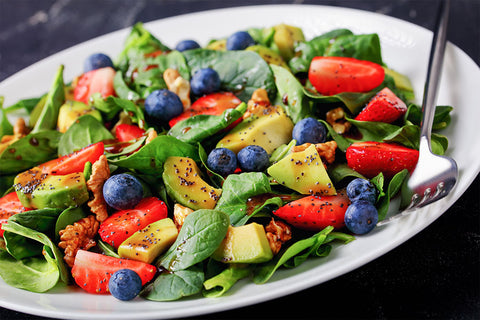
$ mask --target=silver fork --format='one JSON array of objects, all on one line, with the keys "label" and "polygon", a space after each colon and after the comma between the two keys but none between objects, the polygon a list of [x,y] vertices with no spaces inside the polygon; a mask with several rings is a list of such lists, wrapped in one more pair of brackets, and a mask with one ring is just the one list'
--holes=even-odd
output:
[{"label": "silver fork", "polygon": [[446,196],[456,184],[458,173],[457,164],[452,158],[433,154],[431,150],[431,133],[433,125],[433,120],[435,112],[435,105],[438,86],[441,74],[446,43],[446,33],[447,29],[450,0],[440,1],[439,13],[436,22],[430,55],[426,81],[422,105],[422,118],[420,136],[419,158],[415,169],[408,180],[408,192],[412,195],[410,203],[406,209],[400,213],[378,222],[377,226],[385,225],[399,218],[416,211],[415,209],[422,207],[438,200]]}]

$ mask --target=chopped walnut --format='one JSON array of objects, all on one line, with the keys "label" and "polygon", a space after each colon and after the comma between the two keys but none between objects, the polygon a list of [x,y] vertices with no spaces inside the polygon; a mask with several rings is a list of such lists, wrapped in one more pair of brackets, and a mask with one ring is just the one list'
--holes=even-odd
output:
[{"label": "chopped walnut", "polygon": [[87,189],[92,192],[94,198],[87,203],[93,213],[96,215],[96,219],[100,222],[104,221],[108,217],[107,206],[103,196],[103,188],[104,182],[108,179],[110,175],[110,171],[107,160],[105,155],[102,155],[92,166],[92,173],[87,183]]},{"label": "chopped walnut", "polygon": [[249,117],[253,114],[257,113],[259,109],[263,109],[271,104],[266,90],[262,88],[259,88],[254,91],[250,100],[248,101],[247,106],[247,110],[244,114],[243,118],[245,119]]},{"label": "chopped walnut", "polygon": [[153,129],[152,129],[148,131],[146,141],[145,139],[145,144],[148,144],[149,143],[158,136],[157,132]]},{"label": "chopped walnut", "polygon": [[27,135],[30,131],[30,129],[26,126],[25,121],[23,118],[18,118],[16,122],[13,127],[13,135],[5,135],[1,137],[0,142],[0,154],[10,145],[14,143],[16,141]]},{"label": "chopped walnut", "polygon": [[[323,143],[319,143],[314,145],[318,153],[324,162],[331,164],[335,161],[335,154],[337,146],[337,143],[333,140]],[[297,146],[292,147],[292,152],[300,152],[305,150],[312,144],[310,143],[304,143],[304,144]]]},{"label": "chopped walnut", "polygon": [[177,94],[182,102],[184,109],[185,110],[189,108],[191,104],[190,95],[190,83],[186,79],[182,78],[180,74],[177,70],[168,68],[170,69],[165,70],[163,74],[163,78],[167,86],[168,90],[169,90]]},{"label": "chopped walnut", "polygon": [[275,221],[273,217],[269,224],[265,227],[267,239],[268,239],[270,247],[274,255],[275,255],[280,251],[281,247],[285,242],[289,241],[292,237],[291,228],[286,224],[280,221]]},{"label": "chopped walnut", "polygon": [[339,108],[333,109],[327,112],[326,115],[326,120],[332,127],[334,131],[340,134],[344,134],[344,133],[348,132],[351,126],[350,122],[346,121],[345,118],[345,114],[344,110],[340,107]]},{"label": "chopped walnut", "polygon": [[94,238],[99,228],[99,223],[93,215],[90,215],[76,222],[72,225],[69,225],[64,229],[59,232],[60,237],[60,241],[58,245],[60,248],[64,249],[65,254],[64,259],[69,266],[72,267],[74,263],[76,254],[79,249],[87,250],[96,245]]},{"label": "chopped walnut", "polygon": [[194,211],[194,210],[176,203],[174,206],[174,220],[175,224],[179,230],[180,230],[182,226],[187,215],[188,215]]}]

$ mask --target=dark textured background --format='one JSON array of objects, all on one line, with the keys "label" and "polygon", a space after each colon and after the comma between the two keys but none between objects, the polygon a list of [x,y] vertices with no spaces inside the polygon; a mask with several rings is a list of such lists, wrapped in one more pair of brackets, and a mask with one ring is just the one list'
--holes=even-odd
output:
[{"label": "dark textured background", "polygon": [[[432,319],[480,319],[480,182],[478,176],[474,183],[456,204],[426,229],[396,249],[352,272],[317,286],[292,295],[249,307],[202,316],[194,319],[279,319],[319,318]],[[97,36],[129,26],[138,21],[149,21],[180,14],[211,9],[244,5],[297,3],[331,5],[354,8],[377,12],[409,21],[429,29],[433,28],[435,12],[438,2],[434,0],[368,0],[282,1],[182,0],[178,1],[88,0],[0,0],[0,81],[20,70],[56,52]],[[448,39],[467,53],[476,63],[480,65],[480,0],[452,0]],[[46,319],[0,308],[0,319]]]}]

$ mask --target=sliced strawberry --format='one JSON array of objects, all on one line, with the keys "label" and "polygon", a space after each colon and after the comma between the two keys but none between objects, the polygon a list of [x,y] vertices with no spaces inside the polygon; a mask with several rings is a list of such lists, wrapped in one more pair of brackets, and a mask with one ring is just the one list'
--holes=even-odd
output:
[{"label": "sliced strawberry", "polygon": [[152,280],[156,273],[156,267],[152,265],[139,261],[123,259],[117,258],[83,250],[78,250],[72,270],[72,275],[77,285],[83,289],[90,293],[104,294],[109,292],[108,285],[110,278],[115,272],[121,269],[130,269],[134,271],[140,276],[143,285]]},{"label": "sliced strawberry", "polygon": [[274,215],[284,220],[291,225],[297,228],[312,231],[319,231],[328,226],[332,226],[337,229],[341,228],[345,225],[344,221],[344,217],[346,210],[350,203],[350,201],[345,192],[340,191],[334,196],[308,196],[291,202],[273,212]]},{"label": "sliced strawberry", "polygon": [[0,237],[3,237],[4,230],[1,227],[2,224],[6,223],[9,217],[15,214],[31,210],[30,208],[27,208],[22,205],[18,197],[16,192],[14,191],[0,198]]},{"label": "sliced strawberry", "polygon": [[367,105],[357,116],[354,120],[365,121],[369,121],[391,123],[395,121],[405,114],[407,110],[406,104],[392,92],[389,88],[386,87],[380,91],[371,99]]},{"label": "sliced strawberry", "polygon": [[65,175],[78,172],[83,172],[85,163],[89,162],[93,163],[100,158],[100,157],[104,152],[104,146],[103,142],[99,142],[90,145],[82,149],[71,154],[66,155],[56,159],[51,160],[38,166],[40,167],[43,173],[47,173],[55,175]]},{"label": "sliced strawberry", "polygon": [[234,108],[238,106],[241,102],[233,93],[229,92],[218,92],[203,96],[196,100],[191,106],[191,107],[178,116],[170,120],[169,123],[170,127],[172,127],[178,122],[186,119],[193,116],[202,114],[207,115],[221,115],[225,110]]},{"label": "sliced strawberry", "polygon": [[125,124],[121,124],[115,127],[115,134],[118,141],[123,142],[125,142],[133,140],[139,138],[144,134],[145,134],[145,130],[140,128],[136,125]]},{"label": "sliced strawberry", "polygon": [[309,69],[308,78],[317,91],[323,95],[333,95],[344,92],[367,92],[379,86],[384,81],[385,71],[381,66],[373,62],[346,57],[328,57],[320,56],[313,59]]},{"label": "sliced strawberry", "polygon": [[116,94],[113,85],[113,81],[115,74],[115,70],[110,67],[103,68],[92,70],[83,74],[79,77],[74,90],[74,99],[83,102],[88,105],[90,96],[95,93],[100,93],[103,98]]},{"label": "sliced strawberry", "polygon": [[368,141],[366,142],[358,142],[353,144],[347,148],[346,155],[348,166],[368,178],[372,178],[382,172],[386,178],[391,178],[397,173],[404,169],[406,169],[411,172],[413,171],[418,160],[419,152],[416,150],[392,143],[385,143]]},{"label": "sliced strawberry", "polygon": [[120,245],[120,244],[137,231],[142,229],[151,223],[163,219],[167,217],[168,211],[166,204],[160,199],[153,197],[148,197],[141,200],[139,204],[134,209],[126,210],[122,210],[115,213],[102,222],[99,229],[99,234],[102,240],[108,243],[117,249]]}]

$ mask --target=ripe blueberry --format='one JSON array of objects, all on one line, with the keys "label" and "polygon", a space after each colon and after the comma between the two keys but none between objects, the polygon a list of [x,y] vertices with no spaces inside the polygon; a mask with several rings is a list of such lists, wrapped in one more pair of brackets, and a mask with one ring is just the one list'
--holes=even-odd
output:
[{"label": "ripe blueberry", "polygon": [[182,52],[188,50],[199,48],[200,48],[200,46],[196,41],[192,40],[183,40],[178,43],[175,48],[176,50]]},{"label": "ripe blueberry", "polygon": [[120,269],[113,274],[110,279],[108,285],[109,290],[114,297],[120,300],[125,301],[131,300],[135,298],[140,292],[142,288],[142,281],[139,275],[134,271],[130,269]]},{"label": "ripe blueberry", "polygon": [[154,122],[166,122],[179,115],[183,112],[183,105],[179,97],[174,92],[164,89],[156,90],[149,94],[145,100],[145,109],[147,116],[151,118]]},{"label": "ripe blueberry", "polygon": [[255,42],[248,32],[242,31],[238,31],[227,38],[226,47],[227,50],[241,50],[246,49],[246,48],[255,44]]},{"label": "ripe blueberry", "polygon": [[131,209],[135,207],[143,198],[143,187],[139,180],[130,174],[118,174],[110,177],[105,183],[103,187],[103,196],[108,205],[118,210]]},{"label": "ripe blueberry", "polygon": [[359,200],[364,200],[370,202],[373,206],[376,202],[377,196],[377,191],[373,183],[368,180],[360,178],[356,178],[350,182],[347,186],[346,191],[349,198],[352,203]]},{"label": "ripe blueberry", "polygon": [[214,69],[209,68],[205,68],[199,70],[194,73],[190,81],[191,89],[193,94],[197,96],[201,96],[207,94],[216,92],[220,90],[221,82],[219,75]]},{"label": "ripe blueberry", "polygon": [[376,208],[369,202],[363,200],[359,200],[349,205],[345,213],[344,220],[347,228],[352,232],[356,234],[365,234],[371,231],[376,225],[378,221],[378,213]]},{"label": "ripe blueberry", "polygon": [[102,53],[95,53],[91,55],[84,61],[84,72],[88,72],[89,71],[106,67],[114,67],[111,58],[106,55]]},{"label": "ripe blueberry", "polygon": [[321,143],[325,142],[326,138],[326,129],[324,125],[316,119],[310,117],[301,120],[295,125],[292,134],[292,138],[296,140],[298,145],[306,143]]},{"label": "ripe blueberry", "polygon": [[250,145],[240,150],[237,156],[240,168],[244,171],[249,172],[260,172],[266,170],[269,164],[269,158],[268,154],[265,149],[257,145]]},{"label": "ripe blueberry", "polygon": [[236,170],[237,166],[237,158],[234,152],[228,149],[224,148],[217,148],[212,150],[208,156],[207,160],[207,164],[210,169],[211,170],[220,175],[225,176],[231,174]]}]

